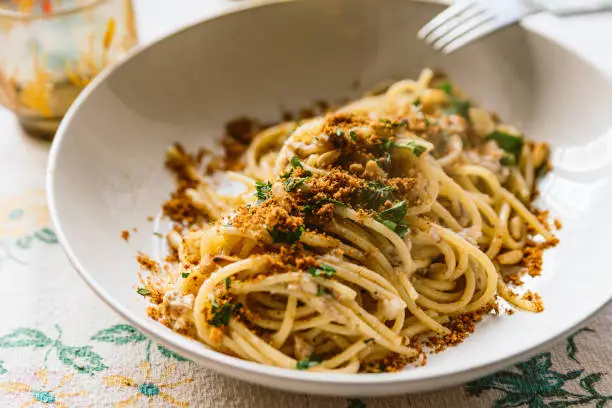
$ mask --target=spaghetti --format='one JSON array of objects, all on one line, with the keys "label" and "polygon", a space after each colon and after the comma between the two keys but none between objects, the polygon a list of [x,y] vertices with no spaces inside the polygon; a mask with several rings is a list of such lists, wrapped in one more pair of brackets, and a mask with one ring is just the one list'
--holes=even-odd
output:
[{"label": "spaghetti", "polygon": [[[232,140],[243,147],[223,171],[199,171],[200,158],[187,155],[179,145],[169,148],[167,165],[178,175],[179,187],[163,209],[179,224],[166,235],[172,251],[165,266],[146,278],[143,294],[153,301],[149,314],[176,331],[202,341],[215,350],[252,361],[285,368],[348,373],[397,370],[422,355],[423,345],[462,339],[467,333],[458,332],[495,308],[498,297],[517,308],[538,313],[543,307],[535,294],[517,295],[508,282],[520,283],[520,276],[542,251],[557,242],[543,216],[531,208],[537,176],[547,169],[547,145],[525,140],[521,132],[500,122],[496,116],[473,106],[453,85],[425,69],[417,80],[399,80],[382,93],[363,97],[333,112],[299,121],[288,121],[262,130],[243,122],[243,132]],[[241,186],[241,193],[222,191],[220,187],[228,183]]]}]

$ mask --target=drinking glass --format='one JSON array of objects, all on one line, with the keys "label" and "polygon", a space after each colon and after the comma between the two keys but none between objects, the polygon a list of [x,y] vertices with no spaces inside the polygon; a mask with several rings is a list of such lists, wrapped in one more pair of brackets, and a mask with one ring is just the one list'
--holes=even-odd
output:
[{"label": "drinking glass", "polygon": [[19,122],[26,132],[35,136],[51,139],[68,108],[84,87],[103,69],[119,59],[137,43],[132,0],[0,0],[0,103],[16,113]]}]

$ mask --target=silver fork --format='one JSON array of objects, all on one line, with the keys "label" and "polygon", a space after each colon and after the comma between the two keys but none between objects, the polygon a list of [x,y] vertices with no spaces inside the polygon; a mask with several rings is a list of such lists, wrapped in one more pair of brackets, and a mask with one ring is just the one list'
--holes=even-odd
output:
[{"label": "silver fork", "polygon": [[450,53],[465,45],[485,36],[497,30],[521,20],[525,16],[539,12],[544,9],[534,1],[530,0],[460,0],[446,9],[421,28],[417,35],[435,48],[445,53]]}]

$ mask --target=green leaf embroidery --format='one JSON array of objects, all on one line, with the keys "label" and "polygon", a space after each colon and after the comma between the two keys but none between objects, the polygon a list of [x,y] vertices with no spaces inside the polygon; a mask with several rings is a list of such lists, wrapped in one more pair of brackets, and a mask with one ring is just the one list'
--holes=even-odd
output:
[{"label": "green leaf embroidery", "polygon": [[592,394],[597,394],[597,392],[594,388],[594,384],[600,381],[601,379],[601,373],[594,373],[585,377],[580,380],[580,386],[584,389],[588,391]]},{"label": "green leaf embroidery", "polygon": [[53,344],[53,340],[40,331],[35,329],[25,328],[19,328],[11,333],[0,338],[0,348],[32,347],[39,348],[45,347]]},{"label": "green leaf embroidery", "polygon": [[8,373],[8,371],[4,366],[4,361],[0,361],[0,375],[4,375],[4,374]]},{"label": "green leaf embroidery", "polygon": [[28,236],[23,236],[16,241],[16,245],[21,248],[24,249],[29,249],[32,239],[32,237]]},{"label": "green leaf embroidery", "polygon": [[74,347],[62,345],[58,347],[57,356],[62,363],[75,369],[80,373],[94,374],[94,372],[103,370],[107,368],[107,366],[103,364],[103,357],[91,350],[91,346],[86,346]]},{"label": "green leaf embroidery", "polygon": [[367,408],[367,406],[362,400],[358,399],[349,399],[348,401],[347,408]]},{"label": "green leaf embroidery", "polygon": [[566,343],[566,350],[568,357],[572,360],[576,362],[578,362],[578,361],[575,356],[577,351],[577,347],[575,341],[575,337],[579,334],[583,332],[595,332],[594,330],[587,327],[584,327],[575,332],[575,333],[567,338]]},{"label": "green leaf embroidery", "polygon": [[58,243],[58,240],[55,233],[51,229],[47,228],[42,228],[42,229],[34,233],[34,237],[43,242],[49,244],[54,244]]},{"label": "green leaf embroidery", "polygon": [[119,324],[106,329],[102,330],[92,336],[91,340],[109,343],[119,344],[124,345],[122,344],[138,343],[147,340],[147,337],[131,325],[125,324]]},{"label": "green leaf embroidery", "polygon": [[181,356],[173,351],[172,351],[161,345],[157,345],[158,351],[163,355],[168,358],[172,358],[180,362],[182,362],[191,361],[186,358]]}]

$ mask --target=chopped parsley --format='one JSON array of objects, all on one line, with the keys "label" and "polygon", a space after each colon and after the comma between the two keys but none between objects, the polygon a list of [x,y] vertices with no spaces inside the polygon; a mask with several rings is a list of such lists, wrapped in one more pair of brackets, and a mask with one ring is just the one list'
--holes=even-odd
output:
[{"label": "chopped parsley", "polygon": [[515,163],[518,163],[523,148],[524,142],[522,138],[502,131],[496,130],[488,135],[485,140],[493,140],[497,143],[500,148],[504,150],[508,153],[514,157]]},{"label": "chopped parsley", "polygon": [[181,274],[182,278],[187,278],[190,274],[189,272],[185,272]]},{"label": "chopped parsley", "polygon": [[461,100],[454,97],[450,97],[449,106],[445,110],[445,114],[454,114],[459,115],[463,117],[469,121],[469,109],[471,105],[468,100]]},{"label": "chopped parsley", "polygon": [[318,286],[317,291],[317,297],[321,297],[325,295],[330,293],[326,288],[322,286]]},{"label": "chopped parsley", "polygon": [[150,291],[146,288],[138,288],[136,292],[140,295],[144,297],[148,296],[150,295]]},{"label": "chopped parsley", "polygon": [[394,141],[387,141],[385,145],[388,149],[393,147],[398,148],[402,148],[410,150],[416,157],[420,157],[427,149],[426,147],[414,141],[402,142],[404,143],[398,143]]},{"label": "chopped parsley", "polygon": [[163,234],[158,232],[153,232],[153,236],[154,235],[158,237],[163,238]]},{"label": "chopped parsley", "polygon": [[394,122],[384,118],[383,117],[380,121],[385,127],[395,129],[395,128],[406,127],[408,126],[408,121],[404,119],[400,120],[401,121]]},{"label": "chopped parsley", "polygon": [[536,178],[541,178],[545,176],[548,173],[549,169],[547,163],[544,163],[536,169],[535,174],[536,174]]},{"label": "chopped parsley", "polygon": [[231,278],[229,277],[228,276],[225,280],[225,286],[227,290],[229,290],[231,286]]},{"label": "chopped parsley", "polygon": [[421,98],[417,98],[413,101],[412,105],[416,107],[418,107],[422,105],[422,103],[420,99]]},{"label": "chopped parsley", "polygon": [[234,306],[232,303],[224,303],[223,305],[219,306],[216,300],[213,300],[211,310],[212,314],[212,318],[207,322],[211,325],[216,327],[227,326],[231,317]]},{"label": "chopped parsley", "polygon": [[383,211],[376,215],[376,220],[384,225],[391,230],[396,232],[402,239],[408,230],[408,225],[404,219],[406,215],[407,210],[406,201],[400,201],[394,205],[390,208]]},{"label": "chopped parsley", "polygon": [[512,166],[516,165],[516,160],[514,155],[507,153],[506,153],[501,157],[500,162],[501,164],[505,166]]},{"label": "chopped parsley", "polygon": [[308,176],[306,177],[290,177],[286,178],[284,182],[283,183],[287,192],[291,192],[293,191],[311,178]]},{"label": "chopped parsley", "polygon": [[391,167],[391,155],[388,151],[383,153],[382,157],[379,158],[375,160],[376,164],[382,169],[386,171],[389,171]]},{"label": "chopped parsley", "polygon": [[361,189],[360,194],[360,199],[364,206],[367,208],[376,210],[387,201],[394,199],[394,187],[389,185],[385,185],[377,181],[371,181],[366,183],[364,188]]},{"label": "chopped parsley", "polygon": [[293,156],[290,162],[293,169],[298,168],[299,168],[303,169],[306,175],[306,176],[310,176],[313,174],[309,171],[304,169],[304,168],[301,162],[297,156]]},{"label": "chopped parsley", "polygon": [[257,199],[257,203],[260,204],[272,196],[272,192],[271,191],[272,185],[269,181],[267,182],[256,181],[255,186],[256,190],[255,195]]},{"label": "chopped parsley", "polygon": [[296,366],[297,370],[307,370],[321,363],[322,362],[322,358],[316,354],[312,354],[308,359],[302,360],[297,361]]},{"label": "chopped parsley", "polygon": [[334,276],[336,272],[336,269],[330,266],[325,264],[321,264],[320,266],[316,267],[312,267],[308,269],[308,274],[309,272],[312,276],[317,277],[330,278]]},{"label": "chopped parsley", "polygon": [[293,243],[298,241],[305,229],[304,225],[300,225],[296,230],[292,231],[282,231],[277,229],[276,227],[270,230],[270,229],[267,230],[269,234],[270,234],[272,238],[274,243]]},{"label": "chopped parsley", "polygon": [[448,95],[452,95],[453,91],[453,87],[451,83],[449,82],[444,82],[436,87],[446,93]]},{"label": "chopped parsley", "polygon": [[337,134],[335,135],[339,137],[343,137],[345,136],[345,132],[341,129],[336,129],[335,134]]},{"label": "chopped parsley", "polygon": [[358,136],[357,132],[353,130],[352,129],[349,133],[349,136],[352,141],[356,141]]}]

